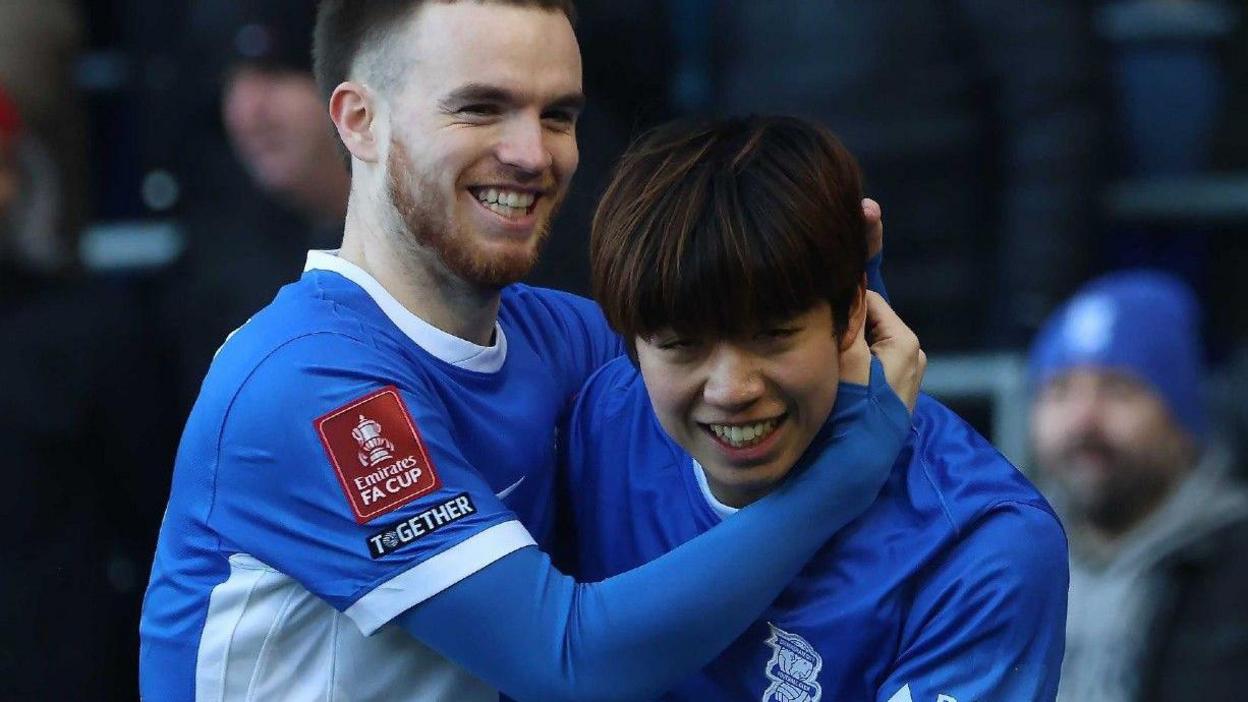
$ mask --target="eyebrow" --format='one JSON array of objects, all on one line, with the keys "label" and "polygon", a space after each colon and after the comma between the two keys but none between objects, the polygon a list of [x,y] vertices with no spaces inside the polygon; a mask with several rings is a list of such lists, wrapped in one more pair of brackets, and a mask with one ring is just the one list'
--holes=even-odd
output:
[{"label": "eyebrow", "polygon": [[[443,109],[452,109],[456,106],[474,102],[518,104],[523,101],[516,93],[494,85],[475,83],[470,83],[453,90],[439,102]],[[566,109],[577,111],[583,109],[586,99],[582,92],[577,91],[564,94],[550,101],[544,108]]]}]

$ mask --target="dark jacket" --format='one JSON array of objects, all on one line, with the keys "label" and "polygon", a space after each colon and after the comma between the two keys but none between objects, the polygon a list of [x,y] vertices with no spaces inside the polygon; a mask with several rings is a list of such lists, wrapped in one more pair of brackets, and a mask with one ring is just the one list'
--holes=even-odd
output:
[{"label": "dark jacket", "polygon": [[0,700],[135,700],[138,637],[137,624],[144,579],[168,487],[174,439],[159,355],[151,337],[143,290],[134,280],[54,280],[0,265],[0,443],[4,448],[4,489],[0,494],[0,511],[7,523],[0,545],[7,561],[0,582]]},{"label": "dark jacket", "polygon": [[1166,584],[1148,636],[1142,670],[1140,702],[1229,702],[1243,699],[1248,692],[1248,518],[1228,525],[1206,538],[1175,554],[1165,562]]}]

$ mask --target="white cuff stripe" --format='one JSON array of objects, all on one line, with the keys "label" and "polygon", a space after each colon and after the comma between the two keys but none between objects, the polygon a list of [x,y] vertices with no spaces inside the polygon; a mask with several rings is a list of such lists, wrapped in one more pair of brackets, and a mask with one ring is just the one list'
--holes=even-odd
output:
[{"label": "white cuff stripe", "polygon": [[537,544],[529,533],[517,520],[511,520],[480,532],[444,552],[422,562],[377,587],[344,611],[352,619],[364,635],[368,636],[406,610],[426,600],[499,559],[519,549]]}]

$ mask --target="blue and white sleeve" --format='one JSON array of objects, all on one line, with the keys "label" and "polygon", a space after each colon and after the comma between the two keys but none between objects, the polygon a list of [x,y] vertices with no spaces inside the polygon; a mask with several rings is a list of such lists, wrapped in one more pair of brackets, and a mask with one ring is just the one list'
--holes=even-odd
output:
[{"label": "blue and white sleeve", "polygon": [[1055,700],[1063,654],[1068,580],[1067,542],[1054,515],[1031,504],[1005,503],[981,520],[940,566],[919,587],[903,633],[902,650],[877,695],[876,702],[975,702],[982,700],[1023,700],[1039,702]]},{"label": "blue and white sleeve", "polygon": [[209,523],[221,537],[223,550],[245,553],[290,577],[352,619],[368,636],[400,613],[514,551],[534,544],[529,534],[459,451],[435,399],[390,367],[367,344],[326,334],[291,342],[264,361],[238,392],[223,425]]}]

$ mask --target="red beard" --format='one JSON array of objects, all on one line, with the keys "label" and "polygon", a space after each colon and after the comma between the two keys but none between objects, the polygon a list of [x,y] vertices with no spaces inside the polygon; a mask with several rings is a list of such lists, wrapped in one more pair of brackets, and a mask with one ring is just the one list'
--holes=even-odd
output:
[{"label": "red beard", "polygon": [[[388,164],[388,188],[391,201],[414,242],[424,248],[431,249],[453,275],[476,287],[498,289],[522,279],[534,266],[549,234],[550,222],[558,203],[537,227],[535,244],[528,249],[495,253],[483,251],[462,228],[446,214],[446,203],[439,201],[435,184],[420,182],[405,147],[396,140],[392,140]],[[424,198],[418,199],[416,193],[425,194]]]}]

